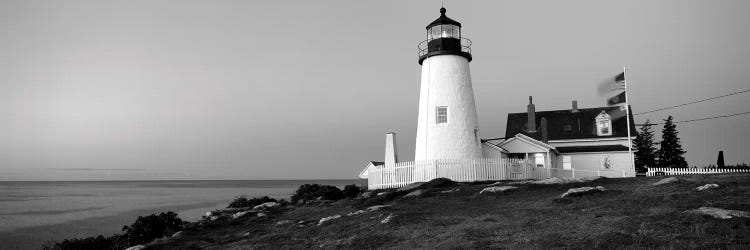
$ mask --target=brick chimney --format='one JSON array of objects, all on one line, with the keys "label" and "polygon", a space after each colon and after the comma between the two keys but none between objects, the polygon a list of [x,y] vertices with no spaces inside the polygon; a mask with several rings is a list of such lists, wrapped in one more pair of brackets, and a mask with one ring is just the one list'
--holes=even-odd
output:
[{"label": "brick chimney", "polygon": [[576,113],[579,112],[577,102],[577,100],[573,100],[572,103],[572,107],[571,111],[572,113]]},{"label": "brick chimney", "polygon": [[535,107],[532,100],[532,96],[529,96],[529,103],[527,106],[527,132],[536,132],[535,113]]}]

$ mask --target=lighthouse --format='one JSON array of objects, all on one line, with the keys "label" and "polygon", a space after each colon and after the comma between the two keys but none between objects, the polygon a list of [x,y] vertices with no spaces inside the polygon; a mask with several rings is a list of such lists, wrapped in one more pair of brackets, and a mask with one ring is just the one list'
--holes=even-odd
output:
[{"label": "lighthouse", "polygon": [[419,161],[439,159],[469,159],[482,157],[481,143],[474,97],[469,67],[469,63],[472,59],[471,50],[471,41],[462,36],[460,23],[446,16],[446,8],[440,8],[440,16],[426,27],[427,39],[418,45],[419,50],[418,62],[421,66],[421,81],[415,153],[415,160]]}]

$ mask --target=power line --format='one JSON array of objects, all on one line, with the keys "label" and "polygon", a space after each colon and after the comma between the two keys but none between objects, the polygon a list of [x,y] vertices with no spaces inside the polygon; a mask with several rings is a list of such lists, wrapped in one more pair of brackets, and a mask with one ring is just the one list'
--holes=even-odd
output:
[{"label": "power line", "polygon": [[[711,117],[701,118],[689,120],[681,121],[677,121],[673,122],[674,124],[679,123],[684,123],[698,121],[708,120],[722,118],[736,116],[748,114],[750,114],[750,111],[746,112],[738,113],[735,114],[725,115]],[[648,125],[660,125],[665,123],[648,123]],[[645,124],[636,124],[636,126],[643,126],[647,124]]]},{"label": "power line", "polygon": [[655,112],[668,109],[679,107],[711,100],[725,97],[742,93],[749,92],[750,92],[750,89],[746,90],[740,91],[724,95],[705,99],[683,104],[667,107],[662,108],[644,112],[633,114],[633,116]]}]

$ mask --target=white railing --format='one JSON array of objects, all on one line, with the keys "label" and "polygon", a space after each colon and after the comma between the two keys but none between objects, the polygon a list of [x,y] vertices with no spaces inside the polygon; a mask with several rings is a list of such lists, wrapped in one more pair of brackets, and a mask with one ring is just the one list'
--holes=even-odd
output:
[{"label": "white railing", "polygon": [[593,170],[559,169],[535,167],[531,161],[520,161],[516,159],[494,158],[480,158],[478,159],[464,159],[454,160],[448,159],[408,162],[403,162],[382,165],[368,170],[368,188],[372,190],[376,189],[395,188],[402,187],[415,182],[426,182],[439,177],[448,178],[455,181],[462,182],[507,180],[521,180],[530,179],[539,180],[553,177],[566,178],[581,178],[602,176],[611,177],[623,177],[628,176],[626,172],[621,170]]},{"label": "white railing", "polygon": [[646,176],[667,175],[677,175],[700,174],[708,174],[731,173],[750,173],[750,169],[729,169],[707,168],[647,168]]}]

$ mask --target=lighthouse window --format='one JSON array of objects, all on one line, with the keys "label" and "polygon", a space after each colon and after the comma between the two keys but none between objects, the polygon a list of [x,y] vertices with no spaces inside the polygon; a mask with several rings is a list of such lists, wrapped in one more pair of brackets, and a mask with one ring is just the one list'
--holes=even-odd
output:
[{"label": "lighthouse window", "polygon": [[459,27],[454,25],[437,25],[430,28],[430,29],[428,33],[429,37],[428,38],[429,40],[441,38],[460,38],[460,34]]},{"label": "lighthouse window", "polygon": [[438,106],[436,110],[436,123],[438,124],[447,123],[448,121],[448,107],[446,106]]}]

